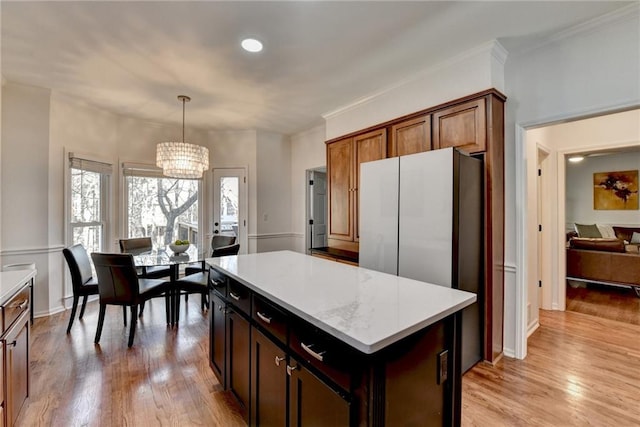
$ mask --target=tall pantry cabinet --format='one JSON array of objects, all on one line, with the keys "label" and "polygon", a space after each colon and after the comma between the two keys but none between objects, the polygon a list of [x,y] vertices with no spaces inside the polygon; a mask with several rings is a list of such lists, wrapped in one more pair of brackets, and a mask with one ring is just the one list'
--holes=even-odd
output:
[{"label": "tall pantry cabinet", "polygon": [[362,162],[432,150],[454,147],[483,161],[483,187],[484,209],[478,214],[483,216],[483,291],[485,302],[482,310],[484,319],[483,340],[483,358],[493,363],[501,357],[503,348],[504,300],[504,104],[506,97],[494,88],[454,100],[327,141],[327,170],[329,230],[329,247],[359,251],[358,228],[358,204],[359,166]]}]

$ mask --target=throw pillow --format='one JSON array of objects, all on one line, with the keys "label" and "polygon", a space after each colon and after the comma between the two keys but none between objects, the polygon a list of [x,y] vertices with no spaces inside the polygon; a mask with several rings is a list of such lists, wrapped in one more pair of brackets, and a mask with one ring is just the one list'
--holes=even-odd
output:
[{"label": "throw pillow", "polygon": [[640,233],[636,232],[634,232],[631,239],[630,243],[633,244],[640,244]]},{"label": "throw pillow", "polygon": [[597,224],[597,227],[600,233],[603,238],[617,238],[612,226],[611,225],[607,225]]},{"label": "throw pillow", "polygon": [[581,238],[601,238],[602,236],[600,232],[595,224],[586,225],[584,224],[580,224],[576,223],[575,225],[576,231]]}]

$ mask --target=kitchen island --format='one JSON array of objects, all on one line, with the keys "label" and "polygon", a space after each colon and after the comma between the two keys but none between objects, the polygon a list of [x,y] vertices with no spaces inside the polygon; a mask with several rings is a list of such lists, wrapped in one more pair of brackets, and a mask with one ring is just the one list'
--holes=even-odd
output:
[{"label": "kitchen island", "polygon": [[210,365],[223,386],[236,396],[250,425],[356,425],[361,426],[460,425],[460,310],[477,300],[474,294],[287,251],[206,259],[210,268]]}]

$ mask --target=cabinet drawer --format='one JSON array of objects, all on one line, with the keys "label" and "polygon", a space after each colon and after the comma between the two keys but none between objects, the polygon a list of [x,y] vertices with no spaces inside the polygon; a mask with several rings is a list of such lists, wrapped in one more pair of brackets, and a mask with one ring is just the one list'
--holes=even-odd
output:
[{"label": "cabinet drawer", "polygon": [[6,331],[17,318],[25,311],[29,308],[30,300],[30,291],[29,287],[26,287],[15,295],[2,306],[3,327],[3,331]]},{"label": "cabinet drawer", "polygon": [[262,298],[254,294],[253,299],[253,307],[252,316],[256,323],[271,334],[277,339],[286,345],[287,343],[287,333],[288,327],[286,314],[282,311]]},{"label": "cabinet drawer", "polygon": [[251,315],[251,291],[247,287],[232,279],[228,279],[228,290],[227,295],[229,303],[233,305],[240,311],[249,316]]},{"label": "cabinet drawer", "polygon": [[227,279],[224,275],[213,268],[209,268],[209,287],[217,293],[224,297],[228,296],[227,295]]},{"label": "cabinet drawer", "polygon": [[359,358],[356,351],[320,330],[309,325],[296,325],[291,328],[289,348],[300,358],[304,360],[345,390],[349,391],[359,372]]}]

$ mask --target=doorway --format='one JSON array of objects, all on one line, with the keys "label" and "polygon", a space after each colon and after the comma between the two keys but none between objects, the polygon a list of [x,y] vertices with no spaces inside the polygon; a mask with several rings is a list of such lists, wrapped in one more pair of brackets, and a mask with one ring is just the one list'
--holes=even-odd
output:
[{"label": "doorway", "polygon": [[[566,310],[566,232],[568,225],[565,219],[566,190],[565,161],[567,156],[574,153],[600,151],[640,146],[640,129],[637,125],[640,121],[640,109],[618,112],[605,112],[598,116],[587,118],[568,118],[562,123],[533,124],[527,128],[517,125],[516,158],[524,159],[522,168],[516,167],[517,181],[516,188],[517,205],[519,212],[517,219],[518,263],[516,292],[514,296],[516,301],[514,356],[521,359],[526,356],[526,344],[530,324],[528,316],[529,307],[539,303],[543,309]],[[543,212],[547,212],[549,220],[548,232],[542,235],[543,249],[540,253],[540,262],[549,269],[542,276],[548,278],[549,284],[543,284],[541,302],[537,292],[530,292],[533,280],[538,281],[538,223],[538,200],[537,189],[530,184],[536,180],[539,158],[537,149],[541,144],[549,153],[541,162],[547,164],[546,182],[547,194],[542,200]]]},{"label": "doorway", "polygon": [[246,168],[213,168],[213,193],[212,226],[213,234],[236,236],[236,240],[240,245],[239,254],[248,254],[247,212],[247,191]]},{"label": "doorway", "polygon": [[306,193],[305,248],[305,252],[309,253],[310,248],[326,247],[328,243],[327,240],[327,228],[326,224],[327,220],[327,187],[326,168],[323,167],[306,170]]}]

